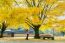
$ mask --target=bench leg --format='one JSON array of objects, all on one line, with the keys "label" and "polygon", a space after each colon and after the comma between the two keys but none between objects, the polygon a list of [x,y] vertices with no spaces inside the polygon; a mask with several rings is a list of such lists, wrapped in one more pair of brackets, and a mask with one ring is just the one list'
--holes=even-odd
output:
[{"label": "bench leg", "polygon": [[45,37],[42,38],[45,40]]},{"label": "bench leg", "polygon": [[54,37],[52,37],[52,40],[54,40]]}]

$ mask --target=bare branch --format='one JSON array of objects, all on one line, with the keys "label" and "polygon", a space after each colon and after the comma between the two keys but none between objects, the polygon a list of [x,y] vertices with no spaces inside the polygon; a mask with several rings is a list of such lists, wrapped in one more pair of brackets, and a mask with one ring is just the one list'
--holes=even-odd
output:
[{"label": "bare branch", "polygon": [[28,0],[25,0],[28,6],[31,7],[32,6]]},{"label": "bare branch", "polygon": [[39,7],[39,6],[43,0],[38,0],[38,4],[37,7]]},{"label": "bare branch", "polygon": [[33,6],[36,6],[35,3],[36,5],[35,1],[36,0],[32,0]]}]

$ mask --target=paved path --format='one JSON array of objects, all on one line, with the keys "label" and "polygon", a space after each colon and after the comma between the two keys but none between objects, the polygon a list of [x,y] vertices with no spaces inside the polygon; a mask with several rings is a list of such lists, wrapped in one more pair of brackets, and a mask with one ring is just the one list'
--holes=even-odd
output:
[{"label": "paved path", "polygon": [[[5,38],[0,38],[0,40],[4,39],[8,39],[6,40],[11,39],[25,39],[27,37],[3,37]],[[54,37],[56,41],[57,40],[65,40],[65,37],[63,37],[57,36],[59,37]],[[29,37],[29,39],[33,38],[35,37]]]},{"label": "paved path", "polygon": [[65,37],[55,37],[55,40],[49,40],[37,39],[33,39],[33,37],[29,37],[29,40],[25,40],[25,37],[3,37],[5,38],[0,38],[0,43],[65,43]]},{"label": "paved path", "polygon": [[10,40],[6,41],[4,40],[0,40],[0,43],[65,43],[65,41],[61,41],[53,40],[36,40],[30,39],[32,40]]}]

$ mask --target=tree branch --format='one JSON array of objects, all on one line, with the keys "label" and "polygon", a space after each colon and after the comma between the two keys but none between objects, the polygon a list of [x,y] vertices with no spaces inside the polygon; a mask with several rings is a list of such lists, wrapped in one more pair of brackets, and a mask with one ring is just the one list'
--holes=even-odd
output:
[{"label": "tree branch", "polygon": [[50,10],[57,1],[56,1],[54,2],[53,2],[49,9]]},{"label": "tree branch", "polygon": [[37,7],[39,7],[40,3],[44,0],[38,0],[38,4]]},{"label": "tree branch", "polygon": [[33,21],[31,21],[27,18],[26,17],[26,21],[32,25],[33,26],[34,26],[32,22]]},{"label": "tree branch", "polygon": [[28,25],[34,29],[33,25],[32,27],[27,21],[24,23],[28,23],[26,24]]},{"label": "tree branch", "polygon": [[16,0],[13,1],[17,4],[15,5],[18,5],[18,7],[20,7],[18,3]]},{"label": "tree branch", "polygon": [[46,16],[46,12],[48,7],[49,6],[45,4],[44,7],[39,14],[39,19],[42,20],[43,20],[44,16]]},{"label": "tree branch", "polygon": [[31,7],[32,6],[28,0],[25,0],[28,6]]},{"label": "tree branch", "polygon": [[35,3],[36,5],[35,1],[36,0],[32,0],[33,6],[36,6]]},{"label": "tree branch", "polygon": [[41,12],[41,16],[40,17],[42,21],[42,25],[43,23],[43,22],[47,16],[46,13],[46,12],[50,10],[54,3],[55,4],[57,2],[53,2],[53,3],[50,7],[49,9],[49,5],[45,3],[45,4],[42,11]]},{"label": "tree branch", "polygon": [[44,21],[47,16],[45,14],[41,24],[42,25]]}]

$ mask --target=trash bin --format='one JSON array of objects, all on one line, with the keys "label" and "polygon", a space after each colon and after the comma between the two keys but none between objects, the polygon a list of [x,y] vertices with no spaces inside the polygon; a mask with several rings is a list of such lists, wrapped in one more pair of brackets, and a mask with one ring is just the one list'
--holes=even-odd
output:
[{"label": "trash bin", "polygon": [[14,31],[15,30],[11,29],[11,37],[14,37]]},{"label": "trash bin", "polygon": [[14,32],[11,32],[11,37],[14,37]]}]

